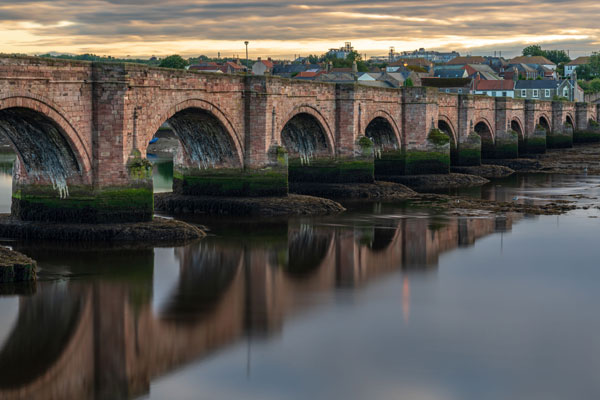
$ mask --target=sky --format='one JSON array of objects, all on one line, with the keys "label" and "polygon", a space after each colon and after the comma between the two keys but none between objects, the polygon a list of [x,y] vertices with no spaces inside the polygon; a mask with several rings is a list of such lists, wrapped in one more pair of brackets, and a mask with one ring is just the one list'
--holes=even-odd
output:
[{"label": "sky", "polygon": [[523,47],[529,44],[541,44],[544,48],[569,50],[572,58],[600,50],[600,0],[507,0],[503,1],[477,0],[416,0],[394,1],[350,0],[314,0],[286,1],[246,0],[230,1],[178,0],[0,0],[0,52],[38,54],[51,52],[139,57],[160,56],[178,54],[188,57],[201,55],[216,56],[219,51],[223,57],[238,55],[245,57],[244,41],[249,40],[250,57],[291,58],[296,55],[320,54],[349,40],[362,55],[386,55],[391,45],[398,51],[409,51],[419,48],[438,50],[455,50],[464,54],[485,55],[500,51],[507,56],[518,55]]}]

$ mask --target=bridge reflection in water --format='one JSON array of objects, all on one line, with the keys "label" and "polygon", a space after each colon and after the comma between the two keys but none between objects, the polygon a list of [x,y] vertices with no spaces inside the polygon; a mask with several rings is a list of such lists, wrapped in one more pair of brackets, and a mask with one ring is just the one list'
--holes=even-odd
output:
[{"label": "bridge reflection in water", "polygon": [[[20,297],[18,316],[0,351],[0,399],[37,399],[80,398],[113,399],[131,398],[148,393],[153,379],[249,336],[267,337],[278,333],[286,321],[298,311],[317,306],[314,294],[326,294],[340,288],[357,289],[371,281],[395,272],[404,271],[402,310],[405,319],[410,317],[410,280],[413,273],[435,273],[440,253],[459,247],[471,245],[480,237],[511,228],[514,219],[510,217],[437,219],[421,217],[397,219],[332,221],[323,220],[318,223],[298,221],[273,223],[252,234],[243,228],[175,249],[107,249],[57,248],[55,244],[45,246],[13,246],[40,261],[42,279],[33,295]],[[153,306],[155,270],[164,266],[154,264],[157,252],[173,251],[179,275],[158,306]]]}]

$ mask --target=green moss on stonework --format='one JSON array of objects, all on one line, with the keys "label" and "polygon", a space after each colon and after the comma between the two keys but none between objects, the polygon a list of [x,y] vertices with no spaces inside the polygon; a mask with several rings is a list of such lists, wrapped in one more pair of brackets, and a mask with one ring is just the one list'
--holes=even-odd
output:
[{"label": "green moss on stonework", "polygon": [[149,160],[140,157],[136,157],[130,161],[127,166],[129,175],[132,179],[136,179],[140,180],[145,179],[151,179],[153,171],[153,165]]},{"label": "green moss on stonework", "polygon": [[592,119],[589,119],[588,123],[590,127],[595,128],[600,128],[600,124],[596,121]]},{"label": "green moss on stonework", "polygon": [[449,173],[450,159],[450,155],[446,153],[431,151],[417,151],[413,150],[406,152],[405,174],[409,175],[432,174],[445,174]]},{"label": "green moss on stonework", "polygon": [[341,183],[369,183],[374,181],[374,160],[347,159],[331,159],[311,160],[309,164],[302,164],[299,159],[290,160],[288,172],[290,181],[297,182]]},{"label": "green moss on stonework", "polygon": [[552,133],[547,136],[546,141],[547,148],[567,148],[572,147],[573,143],[573,136],[568,134],[558,134]]},{"label": "green moss on stonework", "polygon": [[61,199],[56,196],[56,192],[50,185],[30,185],[14,191],[12,198],[12,214],[24,220],[94,223],[115,222],[133,222],[151,220],[153,213],[153,191],[151,187],[114,188],[106,188],[94,190],[83,187],[69,187],[69,197]]},{"label": "green moss on stonework", "polygon": [[201,170],[183,172],[179,171],[174,171],[174,180],[173,187],[175,192],[187,195],[235,196],[246,197],[281,196],[287,195],[288,191],[288,182],[287,175],[283,172],[277,169],[252,170],[226,169],[216,169],[212,170]]},{"label": "green moss on stonework", "polygon": [[358,143],[361,148],[372,148],[374,145],[371,139],[366,136],[361,136],[358,142]]},{"label": "green moss on stonework", "polygon": [[575,131],[573,137],[573,142],[578,143],[584,143],[599,142],[600,140],[600,131],[593,131],[590,130],[586,131]]},{"label": "green moss on stonework", "polygon": [[518,158],[518,140],[513,143],[508,143],[504,142],[503,144],[497,142],[494,154],[494,158],[501,159],[507,159]]},{"label": "green moss on stonework", "polygon": [[531,137],[526,139],[525,144],[526,154],[540,154],[545,153],[546,149],[546,138],[540,137]]},{"label": "green moss on stonework", "polygon": [[432,129],[429,133],[428,137],[428,141],[433,144],[437,146],[443,146],[449,143],[451,141],[450,140],[449,136],[442,131],[438,129]]},{"label": "green moss on stonework", "polygon": [[396,150],[392,151],[386,151],[382,153],[380,158],[375,159],[374,172],[375,170],[375,176],[388,176],[403,175],[405,172],[405,160],[406,156],[404,150]]},{"label": "green moss on stonework", "polygon": [[469,148],[471,149],[462,149],[457,151],[458,155],[456,165],[461,166],[477,166],[481,165],[481,153],[480,149],[475,149]]}]

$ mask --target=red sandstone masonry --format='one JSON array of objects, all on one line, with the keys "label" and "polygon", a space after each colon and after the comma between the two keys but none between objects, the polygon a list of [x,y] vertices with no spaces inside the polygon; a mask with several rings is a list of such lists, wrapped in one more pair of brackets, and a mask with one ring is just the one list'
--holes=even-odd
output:
[{"label": "red sandstone masonry", "polygon": [[201,73],[148,67],[134,64],[105,64],[24,57],[0,57],[0,108],[23,107],[35,110],[49,117],[61,128],[80,164],[82,176],[73,180],[102,187],[127,184],[126,162],[135,147],[144,155],[149,141],[161,125],[177,112],[189,108],[199,108],[211,113],[220,121],[235,145],[238,159],[245,168],[261,168],[266,164],[269,146],[281,143],[281,133],[286,123],[298,113],[308,113],[318,120],[326,134],[331,156],[349,156],[353,154],[356,140],[363,135],[369,123],[377,117],[385,118],[391,125],[399,143],[406,149],[423,149],[429,131],[442,119],[450,126],[458,142],[469,133],[472,123],[485,122],[492,132],[507,129],[509,122],[516,121],[525,134],[532,132],[543,115],[552,127],[563,125],[568,114],[578,128],[586,125],[589,119],[598,120],[600,105],[564,103],[553,108],[553,102],[526,101],[511,99],[498,99],[482,96],[443,94],[432,88],[383,89],[350,84],[340,85],[277,78]]}]

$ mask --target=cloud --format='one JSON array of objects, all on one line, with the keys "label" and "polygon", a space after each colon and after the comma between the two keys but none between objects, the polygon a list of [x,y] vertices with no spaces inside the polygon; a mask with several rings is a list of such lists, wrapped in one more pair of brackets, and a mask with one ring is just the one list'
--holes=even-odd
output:
[{"label": "cloud", "polygon": [[4,0],[0,6],[0,31],[5,39],[0,46],[0,51],[8,52],[85,51],[117,55],[141,55],[179,53],[189,55],[242,52],[244,40],[250,40],[253,51],[262,51],[262,55],[290,55],[300,53],[322,53],[330,46],[338,46],[345,41],[352,41],[360,52],[371,54],[385,52],[389,46],[395,46],[398,51],[422,47],[476,52],[490,49],[518,51],[520,44],[540,42],[551,48],[569,47],[574,52],[589,52],[596,49],[600,40],[600,29],[592,15],[599,15],[600,5],[597,1],[582,0],[566,1],[561,0],[539,1],[522,0],[492,1],[413,0],[372,2],[364,0],[303,0],[291,2],[275,2],[244,0],[237,2],[217,2],[201,0],[105,0]]}]

